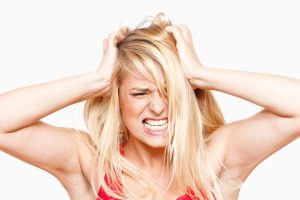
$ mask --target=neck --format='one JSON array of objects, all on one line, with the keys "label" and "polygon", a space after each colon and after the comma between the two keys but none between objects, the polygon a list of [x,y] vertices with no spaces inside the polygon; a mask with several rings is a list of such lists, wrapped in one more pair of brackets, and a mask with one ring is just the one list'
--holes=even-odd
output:
[{"label": "neck", "polygon": [[133,139],[129,139],[124,148],[124,153],[126,158],[143,171],[150,170],[153,172],[155,170],[162,172],[164,170],[162,170],[165,164],[166,167],[166,161],[165,163],[164,158],[165,148],[154,148],[138,141]]},{"label": "neck", "polygon": [[130,140],[125,144],[124,149],[124,156],[139,169],[146,175],[150,178],[153,183],[160,189],[164,188],[170,184],[171,171],[167,163],[164,159],[165,147],[161,148],[154,148],[138,141]]}]

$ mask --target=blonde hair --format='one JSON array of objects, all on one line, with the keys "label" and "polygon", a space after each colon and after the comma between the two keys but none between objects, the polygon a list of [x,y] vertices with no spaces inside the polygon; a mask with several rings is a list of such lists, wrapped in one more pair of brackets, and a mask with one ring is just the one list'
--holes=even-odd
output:
[{"label": "blonde hair", "polygon": [[[118,66],[112,82],[112,94],[109,98],[101,97],[87,100],[84,109],[84,117],[92,139],[95,152],[95,161],[98,167],[96,172],[99,178],[101,186],[108,195],[121,199],[141,199],[144,195],[154,195],[153,184],[147,176],[120,154],[120,144],[126,141],[129,136],[120,112],[118,91],[122,80],[127,73],[139,73],[156,84],[161,94],[168,99],[168,138],[166,142],[165,157],[167,164],[167,169],[171,169],[172,177],[169,186],[176,184],[180,190],[186,191],[191,196],[205,198],[209,200],[221,199],[218,181],[208,162],[205,143],[211,133],[224,124],[224,118],[211,92],[199,89],[193,90],[188,81],[184,78],[176,50],[176,41],[164,28],[172,23],[161,12],[156,17],[148,17],[133,30],[126,28],[120,28],[125,38],[118,43]],[[124,174],[140,183],[140,188],[130,188],[125,184]],[[164,84],[159,77],[159,69],[162,70],[165,80]],[[93,190],[97,194],[97,189],[92,180]],[[126,198],[122,191],[126,191]],[[146,26],[147,22],[151,25]]]}]

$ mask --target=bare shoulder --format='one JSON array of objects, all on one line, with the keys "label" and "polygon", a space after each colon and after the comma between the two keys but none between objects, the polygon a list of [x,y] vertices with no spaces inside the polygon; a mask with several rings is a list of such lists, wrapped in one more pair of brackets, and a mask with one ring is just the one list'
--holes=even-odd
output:
[{"label": "bare shoulder", "polygon": [[[95,151],[95,147],[90,136],[87,132],[81,130],[69,129],[73,133],[72,135],[77,147],[77,151],[80,169],[80,171],[75,171],[72,173],[66,173],[62,174],[62,177],[57,177],[65,187],[71,199],[95,199],[96,197],[93,190],[91,183],[92,183],[92,178],[94,178],[93,170],[97,169],[94,161]],[[98,182],[96,182],[95,185],[98,186]]]},{"label": "bare shoulder", "polygon": [[208,158],[215,172],[218,176],[223,173],[224,167],[224,162],[226,159],[226,142],[228,133],[230,130],[225,126],[227,125],[223,125],[214,131],[215,132],[210,133],[206,140],[207,148]]},{"label": "bare shoulder", "polygon": [[76,130],[77,132],[77,134],[75,134],[75,138],[77,146],[78,156],[79,154],[79,159],[82,175],[91,183],[92,171],[95,170],[96,165],[95,161],[96,149],[94,144],[89,133],[86,132],[81,130],[80,131]]},{"label": "bare shoulder", "polygon": [[39,121],[32,125],[11,133],[0,133],[0,150],[18,159],[48,172],[57,178],[64,186],[69,193],[71,187],[77,184],[82,186],[88,184],[86,177],[89,177],[89,168],[93,155],[91,149],[88,144],[92,143],[89,136],[86,132],[64,127],[58,127]]},{"label": "bare shoulder", "polygon": [[212,134],[208,143],[208,148],[214,157],[222,161],[224,167],[228,171],[234,172],[235,176],[239,176],[240,179],[245,180],[254,169],[264,160],[300,136],[300,122],[299,118],[285,117],[277,115],[264,109],[254,115],[244,119],[232,122],[222,126],[213,133]]}]

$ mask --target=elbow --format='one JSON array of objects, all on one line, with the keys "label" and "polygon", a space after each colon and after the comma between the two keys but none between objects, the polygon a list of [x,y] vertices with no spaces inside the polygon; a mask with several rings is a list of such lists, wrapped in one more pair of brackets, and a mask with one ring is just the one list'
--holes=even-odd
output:
[{"label": "elbow", "polygon": [[296,139],[300,138],[300,127],[296,134]]},{"label": "elbow", "polygon": [[0,119],[0,134],[2,134],[9,133],[8,128],[8,127],[3,124],[6,124],[2,121],[5,121]]},{"label": "elbow", "polygon": [[295,124],[296,129],[295,134],[296,139],[299,138],[300,138],[300,117],[296,117]]},{"label": "elbow", "polygon": [[4,122],[2,121],[5,121],[0,118],[0,134],[4,134],[6,131],[5,132],[5,127],[3,126]]},{"label": "elbow", "polygon": [[3,152],[3,145],[4,147],[3,142],[3,138],[5,133],[0,132],[0,152]]},{"label": "elbow", "polygon": [[0,134],[3,134],[1,135],[6,134],[14,131],[11,130],[13,129],[10,129],[10,127],[4,125],[6,124],[2,121],[5,121],[0,119]]}]

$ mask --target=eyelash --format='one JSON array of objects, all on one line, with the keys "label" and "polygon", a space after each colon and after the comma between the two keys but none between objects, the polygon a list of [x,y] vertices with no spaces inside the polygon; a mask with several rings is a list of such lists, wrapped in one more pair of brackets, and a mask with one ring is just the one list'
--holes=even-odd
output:
[{"label": "eyelash", "polygon": [[135,96],[141,96],[147,94],[145,93],[136,93],[131,95]]}]

